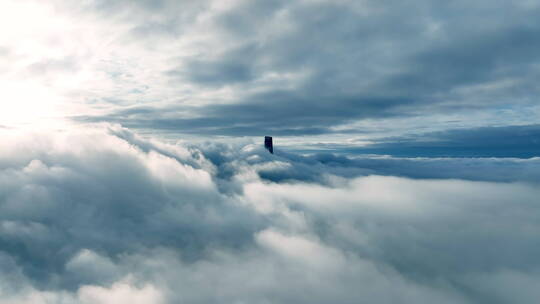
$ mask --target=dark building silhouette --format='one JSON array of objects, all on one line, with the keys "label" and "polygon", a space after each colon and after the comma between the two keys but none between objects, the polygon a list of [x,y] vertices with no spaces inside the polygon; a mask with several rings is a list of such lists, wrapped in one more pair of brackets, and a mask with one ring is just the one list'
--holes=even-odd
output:
[{"label": "dark building silhouette", "polygon": [[273,154],[273,144],[272,137],[270,136],[265,136],[265,139],[264,144],[266,149],[272,154]]}]

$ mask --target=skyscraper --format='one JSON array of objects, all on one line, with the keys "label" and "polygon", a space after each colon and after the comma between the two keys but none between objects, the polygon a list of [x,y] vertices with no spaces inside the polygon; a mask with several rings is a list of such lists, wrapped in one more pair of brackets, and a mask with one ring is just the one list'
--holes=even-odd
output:
[{"label": "skyscraper", "polygon": [[264,144],[266,149],[272,154],[273,154],[273,144],[272,137],[270,136],[265,136],[265,139]]}]

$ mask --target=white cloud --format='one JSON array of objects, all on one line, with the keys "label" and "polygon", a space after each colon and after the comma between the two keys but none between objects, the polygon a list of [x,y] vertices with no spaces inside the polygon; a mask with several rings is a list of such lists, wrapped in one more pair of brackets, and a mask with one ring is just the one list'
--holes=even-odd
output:
[{"label": "white cloud", "polygon": [[[537,204],[540,195],[536,182],[499,182],[413,179],[390,176],[362,175],[365,171],[336,170],[333,165],[291,154],[271,155],[261,147],[217,144],[173,145],[145,139],[117,126],[95,129],[7,134],[0,150],[0,302],[5,303],[183,303],[329,303],[347,303],[363,299],[372,303],[445,303],[504,302],[512,297],[515,303],[531,303],[536,292],[533,286],[540,279],[537,242],[540,214]],[[275,171],[294,178],[270,180],[263,175]]]},{"label": "white cloud", "polygon": [[140,288],[135,287],[126,282],[118,282],[113,284],[110,288],[106,288],[98,286],[83,286],[78,291],[78,297],[81,304],[111,304],[122,303],[145,304],[159,304],[164,303],[163,297],[158,289],[151,285],[145,285]]}]

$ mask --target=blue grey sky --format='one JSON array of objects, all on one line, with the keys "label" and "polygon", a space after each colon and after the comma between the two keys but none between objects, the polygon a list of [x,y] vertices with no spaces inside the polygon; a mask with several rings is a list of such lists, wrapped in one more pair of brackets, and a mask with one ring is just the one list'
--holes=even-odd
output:
[{"label": "blue grey sky", "polygon": [[[269,134],[282,138],[281,144],[300,148],[305,144],[344,146],[350,151],[393,138],[398,143],[427,134],[433,141],[453,141],[454,145],[470,145],[455,139],[480,128],[487,137],[500,137],[499,147],[512,146],[512,132],[528,125],[532,137],[530,154],[536,155],[540,112],[538,84],[540,59],[540,8],[537,1],[459,1],[442,2],[422,1],[205,1],[88,1],[80,3],[53,1],[4,1],[2,26],[10,30],[0,40],[2,79],[11,86],[2,100],[18,99],[17,104],[3,114],[6,121],[53,117],[83,124],[101,122],[118,123],[126,127],[177,138],[242,137],[257,138]],[[487,149],[480,138],[474,145]]]}]

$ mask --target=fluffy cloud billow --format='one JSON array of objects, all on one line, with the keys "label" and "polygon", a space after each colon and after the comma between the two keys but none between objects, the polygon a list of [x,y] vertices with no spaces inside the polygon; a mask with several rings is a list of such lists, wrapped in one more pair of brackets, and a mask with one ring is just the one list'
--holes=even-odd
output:
[{"label": "fluffy cloud billow", "polygon": [[[187,143],[170,144],[142,137],[118,125],[65,131],[43,132],[21,132],[3,129],[0,153],[0,303],[397,303],[534,303],[540,296],[537,286],[540,282],[540,216],[538,175],[522,174],[520,169],[538,165],[538,159],[481,159],[482,174],[468,171],[467,159],[409,159],[400,168],[398,159],[352,158],[327,155],[303,155],[277,150],[275,155],[268,154],[259,144]],[[495,178],[511,166],[514,173],[502,178]],[[448,168],[447,175],[430,171]]]},{"label": "fluffy cloud billow", "polygon": [[[535,0],[511,1],[454,1],[300,0],[291,1],[201,0],[85,0],[1,0],[0,5],[0,257],[0,304],[189,303],[537,303],[540,283],[540,156],[539,94],[540,2]],[[275,137],[274,155],[261,147],[264,134]]]}]

